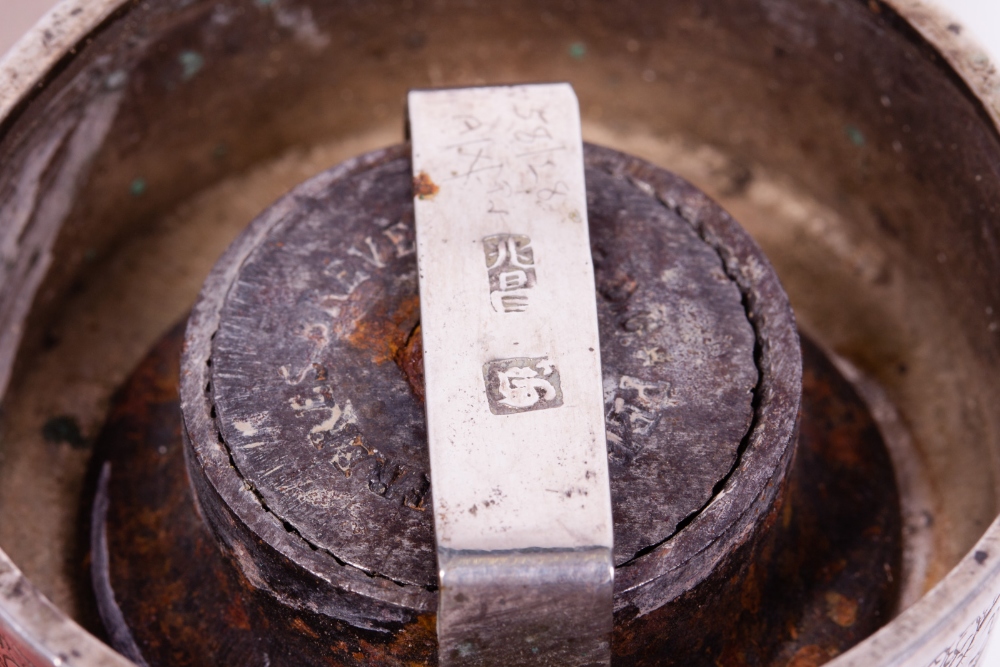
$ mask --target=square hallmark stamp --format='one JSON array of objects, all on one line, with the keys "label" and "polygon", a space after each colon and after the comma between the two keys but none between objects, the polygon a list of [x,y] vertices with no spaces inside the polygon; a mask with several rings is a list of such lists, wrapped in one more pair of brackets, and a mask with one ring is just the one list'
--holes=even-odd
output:
[{"label": "square hallmark stamp", "polygon": [[546,357],[539,358],[519,358],[490,361],[483,365],[483,373],[489,405],[492,413],[498,415],[513,414],[558,407],[563,404],[563,400],[559,372],[553,363]]}]

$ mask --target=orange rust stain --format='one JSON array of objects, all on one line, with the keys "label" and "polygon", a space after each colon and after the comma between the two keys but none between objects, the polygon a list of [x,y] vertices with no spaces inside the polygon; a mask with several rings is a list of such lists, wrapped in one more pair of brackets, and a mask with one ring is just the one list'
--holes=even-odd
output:
[{"label": "orange rust stain", "polygon": [[830,657],[828,653],[824,649],[817,645],[807,645],[798,650],[789,662],[787,667],[817,667],[829,661]]},{"label": "orange rust stain", "polygon": [[424,370],[422,352],[422,336],[421,327],[417,325],[405,346],[399,349],[396,355],[395,360],[404,373],[414,393],[420,401],[425,401]]},{"label": "orange rust stain", "polygon": [[244,630],[251,630],[251,624],[241,599],[235,596],[225,610],[225,615],[227,622],[230,627],[235,627]]},{"label": "orange rust stain", "polygon": [[424,614],[417,617],[417,625],[421,630],[422,632],[436,637],[436,614]]},{"label": "orange rust stain", "polygon": [[313,639],[318,639],[319,635],[304,621],[300,618],[296,616],[291,623],[291,626],[297,631]]},{"label": "orange rust stain", "polygon": [[828,564],[825,569],[828,576],[834,576],[844,571],[847,567],[847,559],[841,558],[833,562]]},{"label": "orange rust stain", "polygon": [[440,190],[439,186],[434,183],[426,172],[421,171],[413,180],[413,186],[414,196],[422,200],[431,200]]},{"label": "orange rust stain", "polygon": [[755,564],[751,564],[749,568],[742,586],[741,593],[741,605],[743,609],[753,614],[757,614],[760,608],[762,595],[759,585],[759,579],[757,575]]},{"label": "orange rust stain", "polygon": [[380,308],[373,309],[366,317],[356,324],[354,331],[347,338],[347,342],[357,349],[368,351],[374,363],[379,364],[396,359],[400,350],[406,346],[414,329],[419,321],[419,297],[413,296],[401,301],[392,313]]},{"label": "orange rust stain", "polygon": [[835,623],[841,627],[847,628],[852,626],[857,619],[858,604],[856,600],[853,600],[835,591],[828,591],[825,597],[827,605],[827,616]]},{"label": "orange rust stain", "polygon": [[736,647],[731,643],[726,643],[723,647],[723,653],[715,660],[715,667],[746,667],[748,664],[746,652]]},{"label": "orange rust stain", "polygon": [[414,622],[407,624],[397,633],[389,644],[371,643],[364,640],[359,641],[359,651],[352,656],[359,662],[367,660],[364,664],[380,665],[385,664],[397,664],[412,667],[424,667],[435,654],[437,647],[436,624],[436,614],[425,614],[417,617]]},{"label": "orange rust stain", "polygon": [[[858,447],[859,437],[857,430],[853,429],[839,428],[830,433],[830,445],[827,451],[827,456],[831,461],[850,469],[856,469],[864,464],[863,451]],[[834,422],[843,425],[844,421]]]},{"label": "orange rust stain", "polygon": [[782,526],[786,531],[791,526],[794,514],[793,504],[789,498],[784,504],[782,512]]}]

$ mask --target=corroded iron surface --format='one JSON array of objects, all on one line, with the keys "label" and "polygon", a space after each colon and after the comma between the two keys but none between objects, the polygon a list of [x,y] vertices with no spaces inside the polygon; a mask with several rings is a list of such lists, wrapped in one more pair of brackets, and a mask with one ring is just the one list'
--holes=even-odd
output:
[{"label": "corroded iron surface", "polygon": [[[416,312],[408,229],[411,210],[405,146],[359,157],[305,183],[260,216],[229,249],[208,279],[190,320],[182,369],[182,398],[191,473],[203,513],[250,577],[290,603],[374,628],[432,608],[433,564],[417,552],[430,552],[430,524],[407,487],[386,499],[394,481],[421,480],[420,458],[393,461],[390,455],[426,456],[417,444],[423,424],[408,363],[391,363],[410,345]],[[617,604],[654,610],[723,565],[730,552],[753,536],[776,504],[790,457],[800,392],[800,357],[788,301],[759,249],[728,215],[692,186],[669,173],[613,151],[588,146],[586,156],[606,387],[617,541],[623,594]],[[330,525],[322,501],[330,511],[359,515]],[[285,468],[304,474],[285,477]]]},{"label": "corroded iron surface", "polygon": [[[660,612],[641,618],[620,611],[616,616],[615,665],[688,665],[710,654],[721,664],[810,667],[822,664],[870,634],[889,618],[895,598],[900,556],[900,517],[891,466],[877,430],[853,390],[816,348],[804,340],[804,396],[798,455],[792,471],[787,504],[773,516],[776,530],[765,543],[756,562],[747,561]],[[179,326],[152,351],[123,389],[98,446],[99,460],[111,468],[103,499],[108,502],[107,520],[94,535],[106,534],[111,558],[103,564],[110,587],[96,591],[105,617],[121,623],[108,629],[112,637],[132,636],[133,644],[118,646],[119,650],[138,651],[149,665],[435,665],[434,613],[420,615],[383,633],[367,632],[322,615],[289,608],[254,586],[222,551],[197,511],[184,467],[176,380],[182,335]]]},{"label": "corroded iron surface", "polygon": [[714,664],[732,666],[812,667],[826,663],[880,628],[891,618],[898,593],[902,552],[900,506],[891,462],[876,426],[857,394],[813,343],[803,337],[804,369],[803,397],[798,448],[784,504],[766,518],[774,531],[763,531],[733,552],[725,565],[680,598],[643,616],[628,613],[616,616],[616,665],[661,665]]},{"label": "corroded iron surface", "polygon": [[110,637],[119,651],[150,666],[224,665],[262,667],[269,665],[401,665],[433,659],[436,644],[433,615],[417,616],[411,623],[396,625],[391,633],[365,631],[322,615],[290,608],[252,585],[233,561],[227,560],[197,510],[185,470],[177,382],[183,326],[179,324],[153,350],[125,385],[104,429],[96,452],[107,477],[99,488],[96,508],[106,503],[106,515],[95,512],[94,555],[101,551],[99,541],[107,540],[106,559],[92,558],[97,599]]}]

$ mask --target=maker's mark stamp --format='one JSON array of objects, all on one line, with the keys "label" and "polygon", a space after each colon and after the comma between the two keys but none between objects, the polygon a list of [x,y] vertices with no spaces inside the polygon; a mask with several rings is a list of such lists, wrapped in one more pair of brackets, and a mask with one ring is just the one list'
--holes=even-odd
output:
[{"label": "maker's mark stamp", "polygon": [[497,360],[486,363],[483,367],[483,372],[490,409],[493,414],[502,415],[519,413],[558,407],[563,404],[563,399],[558,370],[546,356],[541,358],[521,358]]},{"label": "maker's mark stamp", "polygon": [[534,266],[534,256],[530,238],[524,235],[506,234],[498,234],[483,238],[483,246],[491,289],[490,300],[495,311],[507,313],[527,311],[530,291],[537,284]]}]

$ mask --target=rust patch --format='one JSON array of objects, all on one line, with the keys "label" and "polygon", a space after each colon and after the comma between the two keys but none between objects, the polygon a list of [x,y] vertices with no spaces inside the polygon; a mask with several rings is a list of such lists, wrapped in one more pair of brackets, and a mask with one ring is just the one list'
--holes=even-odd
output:
[{"label": "rust patch", "polygon": [[786,667],[817,667],[827,662],[830,658],[827,652],[820,646],[814,644],[803,647],[797,651]]},{"label": "rust patch", "polygon": [[[252,626],[250,617],[243,600],[237,597],[231,600],[231,603],[225,607],[225,618],[230,627],[236,628],[246,631],[252,631]],[[220,573],[216,575],[220,579],[224,576]]]},{"label": "rust patch", "polygon": [[413,296],[403,300],[393,312],[386,312],[384,307],[376,306],[364,319],[357,323],[353,332],[347,337],[347,341],[357,349],[369,351],[373,363],[380,364],[398,358],[399,353],[411,340],[413,332],[419,321],[419,297]]},{"label": "rust patch", "polygon": [[411,334],[406,344],[399,349],[395,357],[396,362],[403,371],[414,394],[421,402],[425,402],[425,387],[422,348],[422,338],[421,329],[418,324]]},{"label": "rust patch", "polygon": [[743,582],[741,594],[741,604],[743,609],[753,614],[759,613],[762,595],[760,587],[761,579],[757,574],[756,569],[756,564],[751,563],[749,567],[745,578]]},{"label": "rust patch", "polygon": [[825,596],[827,607],[827,616],[835,623],[841,627],[847,628],[853,626],[857,619],[858,605],[857,601],[849,598],[835,591],[828,591]]},{"label": "rust patch", "polygon": [[359,631],[329,617],[288,608],[279,599],[261,591],[221,549],[196,508],[184,463],[178,390],[179,362],[185,327],[181,323],[159,343],[131,377],[112,406],[109,421],[97,442],[95,466],[111,461],[116,472],[110,482],[107,536],[115,557],[110,564],[115,597],[102,599],[101,604],[117,608],[141,647],[146,662],[154,667],[206,667],[220,664],[293,666],[326,665],[361,667],[368,665],[395,665],[411,667],[436,664],[435,614],[416,615],[387,634]]},{"label": "rust patch", "polygon": [[413,180],[413,189],[415,197],[422,200],[432,200],[440,189],[431,179],[427,173],[422,171]]},{"label": "rust patch", "polygon": [[290,624],[293,629],[312,639],[318,639],[320,635],[314,630],[300,617],[294,617]]}]

